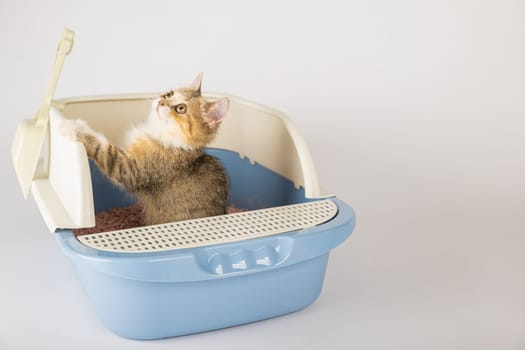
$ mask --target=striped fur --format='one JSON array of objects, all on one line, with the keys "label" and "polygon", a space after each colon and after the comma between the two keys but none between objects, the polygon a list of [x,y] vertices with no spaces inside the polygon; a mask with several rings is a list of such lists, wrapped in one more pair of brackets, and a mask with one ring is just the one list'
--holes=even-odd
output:
[{"label": "striped fur", "polygon": [[187,88],[168,92],[153,102],[150,120],[142,127],[134,131],[133,136],[126,148],[120,148],[110,142],[102,135],[90,129],[85,123],[78,121],[74,127],[74,138],[84,144],[88,157],[114,182],[136,196],[143,205],[147,225],[225,214],[228,206],[228,178],[225,170],[218,160],[204,153],[204,147],[214,138],[218,128],[228,109],[228,101],[223,99],[215,102],[209,102],[200,96],[200,81]]}]

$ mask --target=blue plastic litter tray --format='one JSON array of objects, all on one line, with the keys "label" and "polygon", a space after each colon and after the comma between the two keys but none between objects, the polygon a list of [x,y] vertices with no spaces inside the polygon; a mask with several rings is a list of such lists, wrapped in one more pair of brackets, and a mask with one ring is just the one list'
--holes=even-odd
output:
[{"label": "blue plastic litter tray", "polygon": [[[55,235],[61,247],[74,263],[83,285],[104,325],[121,336],[137,339],[155,339],[212,330],[270,318],[302,309],[314,302],[320,293],[330,250],[348,238],[354,224],[353,210],[338,199],[311,201],[305,198],[303,190],[295,188],[291,182],[259,165],[254,165],[230,151],[210,150],[211,154],[218,157],[226,167],[231,178],[233,203],[242,208],[275,207],[290,203],[312,205],[305,211],[307,221],[317,215],[332,215],[335,208],[336,214],[320,225],[287,233],[191,248],[169,249],[156,252],[130,253],[118,253],[96,249],[83,244],[68,230],[60,231]],[[94,198],[96,211],[131,204],[124,195],[93,167]],[[220,234],[208,231],[205,224],[212,226],[208,218],[188,226],[178,223],[179,230],[172,230],[172,235],[167,234],[171,226],[166,224],[164,239],[151,240],[148,244],[163,247],[171,242],[166,239],[184,236],[188,240],[196,240]],[[230,229],[242,225],[241,220],[252,219],[250,215],[265,213],[273,209],[249,211],[228,215]],[[80,236],[85,239],[98,240],[98,244],[121,243],[118,232],[111,234]],[[135,228],[134,242],[140,244],[150,233]],[[302,212],[286,218],[292,224],[297,220],[306,220]],[[279,224],[283,218],[276,216],[267,221]],[[259,220],[250,223],[255,227]]]},{"label": "blue plastic litter tray", "polygon": [[[222,162],[229,174],[231,205],[245,210],[238,213],[75,237],[70,229],[95,226],[95,212],[132,204],[135,200],[123,193],[90,163],[82,144],[65,139],[58,130],[63,119],[85,119],[92,128],[105,134],[113,144],[122,145],[125,139],[123,131],[147,117],[149,106],[146,100],[158,94],[119,95],[52,100],[54,88],[65,56],[71,49],[72,33],[66,31],[58,52],[52,82],[43,104],[33,122],[24,122],[17,131],[12,150],[14,164],[24,195],[31,191],[47,226],[75,267],[83,286],[103,324],[118,335],[135,339],[156,339],[212,330],[270,318],[303,309],[315,301],[321,291],[330,250],[344,241],[351,233],[355,224],[354,212],[349,206],[320,187],[312,158],[300,133],[283,113],[230,95],[230,110],[208,152]],[[205,94],[209,100],[227,95]]]}]

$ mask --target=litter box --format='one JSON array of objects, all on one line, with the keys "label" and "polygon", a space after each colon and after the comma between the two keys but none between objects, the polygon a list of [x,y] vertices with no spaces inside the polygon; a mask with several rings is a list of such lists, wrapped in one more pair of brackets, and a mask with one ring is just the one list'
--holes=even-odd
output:
[{"label": "litter box", "polygon": [[[45,222],[62,249],[72,262],[100,320],[107,328],[124,337],[136,339],[157,339],[223,328],[266,319],[300,310],[313,303],[320,294],[330,251],[349,236],[355,225],[354,212],[348,205],[320,187],[312,159],[304,140],[296,128],[283,113],[230,95],[230,111],[216,138],[206,152],[218,158],[226,168],[230,179],[231,205],[245,210],[238,213],[75,237],[71,229],[94,226],[94,213],[111,208],[130,205],[135,201],[109,181],[88,159],[83,144],[63,139],[58,128],[63,118],[84,119],[94,129],[102,132],[117,146],[123,143],[124,131],[147,116],[150,105],[144,100],[159,94],[146,94],[52,99],[63,59],[70,49],[64,49],[64,43],[72,45],[72,32],[66,32],[59,49],[50,89],[33,123],[26,121],[17,133],[13,147],[14,164],[24,193],[31,191]],[[27,128],[38,135],[25,142]],[[209,100],[227,95],[222,94],[204,94]]]}]

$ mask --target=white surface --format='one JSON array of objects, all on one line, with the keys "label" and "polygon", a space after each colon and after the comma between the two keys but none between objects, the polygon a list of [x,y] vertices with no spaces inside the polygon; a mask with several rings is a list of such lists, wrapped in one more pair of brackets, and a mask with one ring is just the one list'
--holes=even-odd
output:
[{"label": "white surface", "polygon": [[[0,235],[0,349],[223,349],[525,349],[525,143],[525,4],[521,1],[394,1],[378,0],[350,2],[323,1],[310,4],[271,1],[248,3],[191,1],[148,4],[59,1],[36,2],[2,0],[0,4],[0,94],[4,113],[0,119],[2,178],[3,231]],[[47,231],[33,201],[23,201],[9,158],[9,147],[18,121],[34,114],[47,82],[57,39],[65,25],[76,30],[76,47],[65,66],[56,96],[86,95],[157,90],[188,83],[198,71],[205,71],[203,91],[226,91],[279,109],[290,115],[308,141],[323,185],[356,208],[358,224],[354,235],[331,255],[323,292],[315,305],[296,314],[231,329],[159,341],[141,342],[120,339],[98,323],[69,263]]]}]

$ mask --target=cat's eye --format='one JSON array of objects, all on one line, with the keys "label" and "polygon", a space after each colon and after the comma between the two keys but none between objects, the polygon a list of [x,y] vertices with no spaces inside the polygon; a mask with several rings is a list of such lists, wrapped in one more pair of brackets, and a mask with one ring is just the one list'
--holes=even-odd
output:
[{"label": "cat's eye", "polygon": [[182,114],[186,113],[187,109],[187,108],[186,104],[181,103],[174,106],[172,106],[172,108],[176,113],[181,114]]},{"label": "cat's eye", "polygon": [[173,97],[174,93],[174,92],[175,91],[171,90],[165,93],[160,96],[163,99],[168,99],[172,97]]}]

